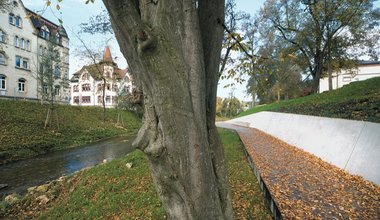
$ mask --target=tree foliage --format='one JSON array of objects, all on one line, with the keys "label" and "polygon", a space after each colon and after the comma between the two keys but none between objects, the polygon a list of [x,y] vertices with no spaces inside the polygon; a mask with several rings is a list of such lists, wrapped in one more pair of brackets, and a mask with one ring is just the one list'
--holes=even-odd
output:
[{"label": "tree foliage", "polygon": [[378,44],[378,38],[375,33],[379,33],[377,28],[378,24],[379,10],[373,8],[373,4],[374,0],[336,0],[332,1],[322,0],[311,1],[289,0],[285,1],[279,0],[268,0],[260,12],[260,18],[268,27],[273,32],[278,36],[282,37],[286,42],[287,52],[293,54],[298,65],[313,77],[313,88],[314,92],[318,92],[319,82],[320,78],[327,75],[327,70],[335,70],[344,66],[350,60],[355,60],[364,54],[370,55],[373,59],[377,59],[379,51],[375,51],[371,48]]},{"label": "tree foliage", "polygon": [[230,118],[235,116],[239,114],[242,110],[240,101],[235,97],[231,97],[223,99],[222,105],[221,112],[220,111],[221,116]]}]

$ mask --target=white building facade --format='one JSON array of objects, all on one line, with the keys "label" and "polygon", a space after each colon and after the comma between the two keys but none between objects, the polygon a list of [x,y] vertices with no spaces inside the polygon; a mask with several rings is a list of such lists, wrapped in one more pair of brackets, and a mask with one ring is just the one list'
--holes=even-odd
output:
[{"label": "white building facade", "polygon": [[69,39],[64,28],[44,18],[25,8],[21,0],[9,0],[10,6],[8,10],[0,12],[0,97],[34,99],[38,100],[44,97],[40,94],[44,91],[43,85],[38,81],[41,56],[46,48],[49,40],[53,38],[60,52],[60,58],[62,62],[55,87],[56,97],[57,101],[69,103],[69,89],[61,86],[63,79],[68,81],[69,67]]},{"label": "white building facade", "polygon": [[[120,69],[111,57],[110,48],[106,46],[103,57],[103,60],[98,63],[83,67],[82,69],[73,74],[72,78],[70,80],[70,89],[71,97],[70,104],[80,106],[103,106],[103,100],[107,108],[113,108],[117,106],[119,95],[126,94],[132,94],[133,88],[134,90],[133,80],[127,69]],[[103,94],[103,88],[105,89]]]},{"label": "white building facade", "polygon": [[[361,81],[375,77],[380,77],[380,61],[360,61],[356,69],[349,71],[342,70],[342,71],[337,73],[333,73],[332,84],[333,91],[334,89],[340,88],[352,82],[359,81]],[[320,79],[320,87],[319,92],[321,93],[329,90],[328,80],[328,76],[324,78]]]}]

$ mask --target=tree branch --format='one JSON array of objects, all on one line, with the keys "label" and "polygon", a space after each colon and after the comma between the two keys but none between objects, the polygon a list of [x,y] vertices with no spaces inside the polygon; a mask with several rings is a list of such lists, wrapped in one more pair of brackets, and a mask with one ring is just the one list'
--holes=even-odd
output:
[{"label": "tree branch", "polygon": [[247,56],[253,60],[255,57],[258,58],[265,59],[269,59],[268,57],[264,57],[252,54],[249,54],[242,44],[241,43],[233,34],[221,20],[218,20],[218,24],[220,24],[224,29],[235,41],[242,50]]}]

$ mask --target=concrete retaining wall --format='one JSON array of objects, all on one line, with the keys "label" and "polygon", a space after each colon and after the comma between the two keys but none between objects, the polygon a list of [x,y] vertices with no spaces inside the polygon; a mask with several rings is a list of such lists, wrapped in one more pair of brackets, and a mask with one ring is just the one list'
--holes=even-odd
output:
[{"label": "concrete retaining wall", "polygon": [[352,174],[359,175],[379,185],[380,185],[380,124],[368,122],[329,118],[273,112],[262,112],[234,119],[228,122],[233,124],[256,128],[274,136],[288,143],[313,154],[328,162],[341,168]]}]

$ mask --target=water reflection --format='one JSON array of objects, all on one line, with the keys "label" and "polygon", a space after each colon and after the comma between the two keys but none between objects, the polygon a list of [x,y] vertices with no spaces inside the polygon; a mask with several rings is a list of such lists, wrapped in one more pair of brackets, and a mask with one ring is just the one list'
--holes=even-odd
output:
[{"label": "water reflection", "polygon": [[120,157],[132,151],[134,149],[131,145],[134,137],[119,137],[77,148],[65,150],[44,155],[34,158],[3,165],[0,166],[0,184],[8,184],[8,187],[0,190],[0,196],[14,192],[22,193],[29,187],[45,183],[46,182],[58,178],[63,175],[67,175],[86,167],[93,166],[100,163],[105,159],[110,160]]}]

